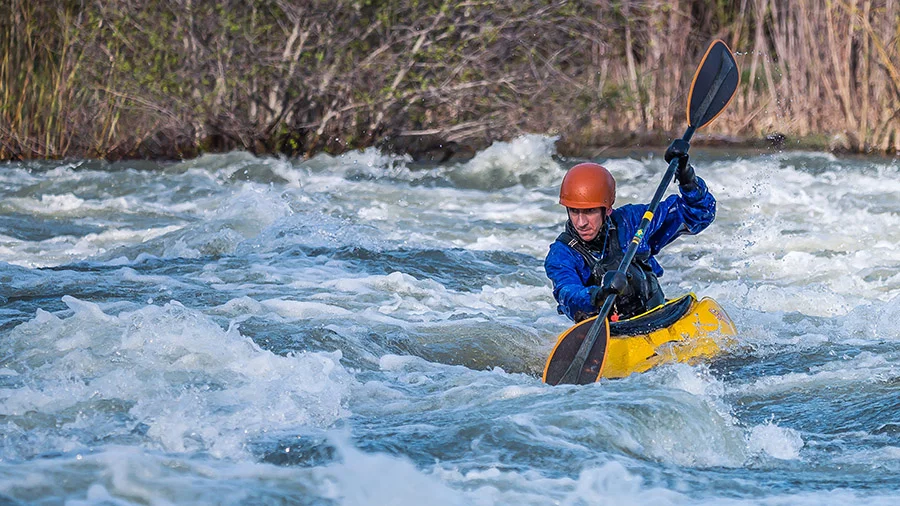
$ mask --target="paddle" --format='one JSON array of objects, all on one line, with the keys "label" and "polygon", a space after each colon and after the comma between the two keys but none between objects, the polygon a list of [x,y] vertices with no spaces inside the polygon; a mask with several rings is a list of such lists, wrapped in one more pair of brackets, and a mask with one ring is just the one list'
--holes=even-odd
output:
[{"label": "paddle", "polygon": [[[724,109],[733,97],[740,80],[737,64],[732,53],[725,43],[717,39],[709,47],[695,73],[688,96],[687,113],[688,126],[683,136],[684,141],[689,142],[695,131],[713,121]],[[582,384],[592,382],[599,378],[605,357],[605,350],[609,335],[609,326],[608,317],[616,298],[616,294],[610,294],[604,301],[600,311],[569,365],[558,381],[550,384]],[[617,270],[624,275],[633,259],[665,191],[675,174],[678,164],[678,159],[672,159]],[[584,366],[589,356],[604,357],[599,362],[595,359],[586,367]],[[601,331],[606,338],[598,341]],[[602,349],[594,350],[594,346],[601,346]],[[545,375],[545,381],[551,382]]]}]

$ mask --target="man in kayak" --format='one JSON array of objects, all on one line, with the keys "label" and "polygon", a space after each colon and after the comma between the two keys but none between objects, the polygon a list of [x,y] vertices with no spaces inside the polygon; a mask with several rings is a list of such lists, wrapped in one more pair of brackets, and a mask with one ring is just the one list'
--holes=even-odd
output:
[{"label": "man in kayak", "polygon": [[546,273],[553,285],[553,295],[559,304],[558,311],[576,322],[597,314],[608,295],[617,293],[611,319],[630,318],[664,303],[665,299],[657,278],[663,274],[663,270],[654,257],[661,249],[682,235],[693,235],[703,230],[714,220],[716,202],[703,180],[695,175],[694,169],[688,162],[688,142],[677,138],[668,148],[665,154],[666,163],[678,158],[678,167],[675,175],[680,195],[672,195],[661,201],[625,275],[618,274],[617,270],[648,206],[644,204],[631,204],[612,209],[615,198],[615,180],[608,170],[595,163],[581,163],[571,168],[564,177],[560,189],[560,203],[567,208],[568,217],[564,232],[552,243],[544,264]]}]

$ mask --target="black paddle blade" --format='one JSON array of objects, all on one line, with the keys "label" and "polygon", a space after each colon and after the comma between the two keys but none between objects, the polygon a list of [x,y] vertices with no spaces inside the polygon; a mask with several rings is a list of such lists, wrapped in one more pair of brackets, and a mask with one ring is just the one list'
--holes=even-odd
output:
[{"label": "black paddle blade", "polygon": [[689,125],[695,129],[701,128],[715,119],[725,108],[734,96],[740,81],[740,74],[738,66],[731,51],[723,41],[717,39],[709,47],[695,74],[691,87],[688,102],[687,117]]},{"label": "black paddle blade", "polygon": [[[596,318],[591,318],[577,324],[561,334],[555,347],[546,363],[543,375],[543,382],[552,385],[558,385],[568,369]],[[580,385],[596,382],[600,377],[605,358],[610,333],[608,320],[604,319],[603,323],[604,327],[596,339],[580,371],[575,383]]]}]

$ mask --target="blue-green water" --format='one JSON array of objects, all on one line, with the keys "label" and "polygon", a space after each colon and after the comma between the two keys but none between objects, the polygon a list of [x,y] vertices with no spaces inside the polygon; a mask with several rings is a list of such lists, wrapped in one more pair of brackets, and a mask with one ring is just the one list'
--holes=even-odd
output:
[{"label": "blue-green water", "polygon": [[[889,160],[836,158],[819,152],[740,155],[696,149],[692,160],[718,199],[718,218],[702,235],[680,239],[660,254],[667,296],[693,292],[718,299],[739,328],[738,345],[709,363],[667,365],[644,374],[587,386],[546,387],[538,377],[556,337],[570,322],[558,315],[541,265],[548,246],[561,229],[565,211],[556,203],[558,182],[572,161],[555,156],[551,138],[530,136],[492,146],[469,161],[429,167],[373,151],[302,161],[227,154],[178,163],[11,163],[0,169],[0,504],[461,504],[895,504],[900,498],[900,202],[900,169]],[[599,158],[619,180],[619,204],[649,200],[666,166],[658,156]]]}]

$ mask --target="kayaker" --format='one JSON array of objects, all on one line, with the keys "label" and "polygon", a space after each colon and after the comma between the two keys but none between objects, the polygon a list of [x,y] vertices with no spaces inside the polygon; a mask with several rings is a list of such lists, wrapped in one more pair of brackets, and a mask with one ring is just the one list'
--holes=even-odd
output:
[{"label": "kayaker", "polygon": [[663,269],[654,257],[662,248],[681,236],[697,234],[714,221],[716,201],[703,180],[696,176],[688,155],[689,143],[677,138],[665,151],[665,162],[679,159],[675,178],[679,186],[679,195],[672,195],[661,201],[625,275],[617,275],[617,270],[648,206],[644,204],[629,204],[614,209],[616,182],[607,169],[596,163],[581,163],[571,168],[564,177],[560,189],[560,204],[566,207],[568,215],[565,229],[551,245],[544,264],[546,273],[553,285],[553,295],[559,304],[558,311],[576,322],[597,314],[607,296],[612,293],[618,294],[611,316],[613,320],[633,317],[664,303],[665,298],[657,278],[663,274]]}]

